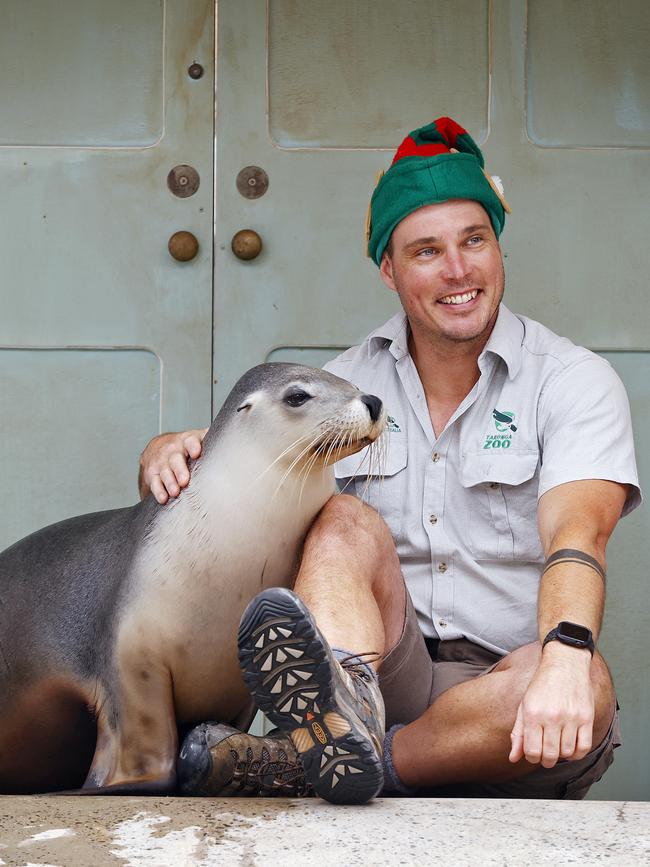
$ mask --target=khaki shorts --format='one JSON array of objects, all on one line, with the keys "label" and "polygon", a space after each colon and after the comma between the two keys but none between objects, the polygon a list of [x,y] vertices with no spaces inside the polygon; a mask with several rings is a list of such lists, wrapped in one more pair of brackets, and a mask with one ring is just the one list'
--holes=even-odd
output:
[{"label": "khaki shorts", "polygon": [[[430,643],[431,655],[420,630],[410,597],[407,592],[405,626],[399,642],[384,659],[379,674],[379,681],[386,708],[386,729],[398,723],[407,724],[420,717],[446,689],[489,672],[502,657],[465,639]],[[599,780],[613,761],[613,750],[621,744],[618,709],[603,742],[582,759],[574,761],[561,760],[552,768],[539,767],[522,778],[497,784],[457,784],[419,791],[418,795],[461,797],[530,798],[553,799],[583,799],[592,784]]]}]

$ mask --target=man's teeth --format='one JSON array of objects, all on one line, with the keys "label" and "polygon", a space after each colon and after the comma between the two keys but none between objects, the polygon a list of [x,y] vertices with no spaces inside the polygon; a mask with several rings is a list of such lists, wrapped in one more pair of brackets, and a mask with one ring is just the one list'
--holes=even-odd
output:
[{"label": "man's teeth", "polygon": [[444,304],[462,304],[474,299],[478,295],[478,290],[474,290],[462,294],[446,296],[440,299],[440,302]]}]

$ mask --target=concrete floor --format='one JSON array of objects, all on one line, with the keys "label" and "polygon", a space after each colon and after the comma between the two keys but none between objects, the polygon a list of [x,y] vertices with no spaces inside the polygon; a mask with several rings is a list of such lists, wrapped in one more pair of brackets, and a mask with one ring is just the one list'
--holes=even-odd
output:
[{"label": "concrete floor", "polygon": [[336,807],[317,800],[223,799],[45,796],[39,797],[0,797],[0,864],[15,867],[97,867],[104,865],[131,865],[135,867],[212,867],[282,865],[354,867],[358,865],[476,865],[482,867],[526,867],[530,865],[650,865],[650,802],[568,802],[485,800],[381,799],[363,807]]}]

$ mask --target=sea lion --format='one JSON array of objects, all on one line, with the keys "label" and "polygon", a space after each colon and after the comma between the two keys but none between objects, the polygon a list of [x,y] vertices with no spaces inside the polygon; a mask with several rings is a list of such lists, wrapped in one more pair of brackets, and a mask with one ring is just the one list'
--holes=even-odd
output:
[{"label": "sea lion", "polygon": [[83,787],[81,791],[155,793],[174,791],[179,731],[206,720],[232,721],[250,700],[237,662],[236,635],[240,617],[249,600],[265,587],[291,584],[304,536],[317,513],[335,491],[332,463],[373,443],[386,427],[382,401],[329,373],[297,365],[275,363],[256,366],[239,380],[212,424],[204,440],[202,456],[193,464],[190,486],[176,499],[161,507],[151,496],[133,507],[76,517],[40,530],[0,553],[0,793],[23,793]]}]

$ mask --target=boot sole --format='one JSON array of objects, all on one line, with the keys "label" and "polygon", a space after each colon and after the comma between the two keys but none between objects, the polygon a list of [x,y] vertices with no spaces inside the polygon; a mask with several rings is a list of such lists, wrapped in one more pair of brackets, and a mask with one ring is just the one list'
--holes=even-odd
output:
[{"label": "boot sole", "polygon": [[290,736],[300,756],[307,779],[319,796],[332,803],[347,804],[365,803],[379,793],[383,783],[383,771],[381,759],[365,727],[351,705],[354,699],[345,695],[349,691],[331,664],[327,649],[305,606],[292,592],[282,588],[272,588],[257,596],[244,612],[239,629],[239,657],[244,679],[258,706],[275,725]]}]

